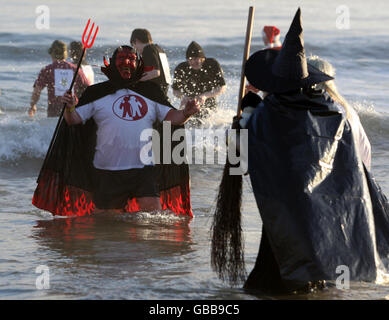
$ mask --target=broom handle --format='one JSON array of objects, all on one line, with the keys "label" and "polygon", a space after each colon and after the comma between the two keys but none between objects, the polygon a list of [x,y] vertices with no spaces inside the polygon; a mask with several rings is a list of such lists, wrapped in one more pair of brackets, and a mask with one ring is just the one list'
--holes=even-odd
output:
[{"label": "broom handle", "polygon": [[244,72],[245,68],[245,64],[248,58],[250,53],[250,49],[252,32],[255,8],[252,6],[249,7],[249,12],[247,24],[246,33],[245,45],[242,64],[241,77],[239,93],[238,100],[237,116],[239,117],[241,113],[241,105],[244,94],[245,86],[245,76]]}]

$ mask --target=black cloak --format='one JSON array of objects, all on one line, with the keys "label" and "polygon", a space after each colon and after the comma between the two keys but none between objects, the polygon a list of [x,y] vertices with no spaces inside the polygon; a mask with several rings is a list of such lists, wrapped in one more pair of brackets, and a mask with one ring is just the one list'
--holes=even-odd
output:
[{"label": "black cloak", "polygon": [[263,224],[262,238],[256,264],[245,284],[246,289],[293,291],[319,280],[335,280],[342,274],[338,266],[348,266],[350,273],[350,280],[367,281],[375,281],[379,270],[389,268],[389,207],[387,199],[369,172],[365,169],[358,152],[350,126],[332,100],[328,99],[323,94],[307,94],[300,91],[290,95],[269,95],[257,108],[248,122],[249,138],[248,146],[249,172],[253,189]]},{"label": "black cloak", "polygon": [[[39,208],[48,211],[55,215],[68,216],[93,214],[95,206],[93,202],[95,171],[93,164],[96,142],[96,134],[97,126],[92,117],[83,125],[68,126],[66,122],[60,118],[59,128],[54,138],[52,148],[49,149],[37,180],[38,185],[34,193],[32,204]],[[169,209],[179,215],[192,217],[190,194],[189,168],[187,164],[162,164],[163,152],[171,152],[175,146],[183,141],[172,141],[172,150],[163,150],[162,124],[157,122],[154,126],[160,133],[161,152],[160,159],[161,164],[156,164],[157,182],[159,186],[162,209]],[[106,68],[101,68],[110,80],[93,85],[87,88],[79,100],[78,107],[113,93],[122,88],[127,88],[155,102],[172,107],[168,99],[157,85],[150,81],[142,82],[138,81],[144,69],[138,67],[143,63],[139,61],[137,72],[131,81],[121,81],[114,63],[117,49],[111,60],[111,64],[106,63]],[[135,198],[129,198],[124,209],[128,212],[133,212],[139,209]],[[183,126],[172,126],[172,135],[176,129],[185,127]]]}]

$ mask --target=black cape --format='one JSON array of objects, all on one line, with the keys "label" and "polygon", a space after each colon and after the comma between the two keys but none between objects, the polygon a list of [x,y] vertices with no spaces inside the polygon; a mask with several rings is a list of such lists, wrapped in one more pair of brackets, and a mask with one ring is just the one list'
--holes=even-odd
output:
[{"label": "black cape", "polygon": [[[84,125],[68,126],[64,120],[60,123],[59,129],[52,148],[48,153],[37,180],[38,184],[34,194],[32,203],[38,208],[49,211],[54,215],[71,216],[75,215],[80,216],[93,213],[95,206],[93,202],[93,194],[95,177],[93,164],[96,142],[96,133],[97,127],[94,119],[89,119]],[[157,182],[159,186],[162,209],[170,209],[178,215],[192,216],[190,199],[189,168],[187,164],[157,164]],[[138,81],[126,86],[130,89],[147,98],[164,105],[172,107],[168,99],[157,85],[149,81],[143,82]],[[115,92],[123,87],[109,80],[87,88],[79,100],[78,107]],[[128,199],[125,210],[130,213],[138,210],[136,198]],[[162,144],[163,138],[161,123],[156,123],[154,127],[160,132],[161,140],[161,163],[163,158],[163,152],[170,152],[163,150]],[[170,151],[182,141],[172,142],[172,147]],[[172,126],[172,135],[175,130],[184,126]]]},{"label": "black cape", "polygon": [[310,282],[321,280],[335,280],[342,274],[338,266],[348,266],[350,273],[350,280],[367,281],[375,281],[379,267],[383,270],[389,266],[389,207],[387,199],[369,172],[365,169],[358,153],[350,126],[333,102],[321,94],[308,95],[299,92],[291,96],[269,95],[254,112],[248,123],[249,137],[249,172],[254,193],[263,223],[263,230],[260,248],[256,264],[244,286],[249,289],[263,289],[296,290],[304,287]]}]

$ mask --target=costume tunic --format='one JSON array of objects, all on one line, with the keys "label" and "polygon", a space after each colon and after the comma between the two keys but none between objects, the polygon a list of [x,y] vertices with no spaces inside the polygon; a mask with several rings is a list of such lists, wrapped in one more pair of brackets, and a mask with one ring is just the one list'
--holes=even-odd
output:
[{"label": "costume tunic", "polygon": [[322,95],[297,93],[288,95],[270,95],[259,105],[248,122],[249,138],[248,150],[249,160],[249,173],[254,193],[263,223],[262,239],[256,264],[245,285],[249,289],[292,291],[305,286],[310,282],[322,280],[335,280],[339,276],[337,266],[347,266],[350,273],[350,280],[367,281],[375,281],[380,269],[384,271],[389,267],[389,205],[385,196],[363,163],[351,127],[338,107]]},{"label": "costume tunic", "polygon": [[[49,211],[54,215],[71,216],[75,215],[80,216],[92,214],[95,210],[94,195],[97,190],[96,178],[98,178],[93,162],[97,160],[96,164],[110,167],[111,165],[108,155],[97,156],[98,152],[98,128],[96,122],[103,121],[100,117],[105,111],[110,115],[108,121],[121,122],[120,128],[111,127],[111,131],[122,130],[124,125],[124,135],[127,130],[125,123],[129,124],[128,129],[132,133],[132,123],[142,120],[150,124],[153,119],[157,120],[153,126],[160,134],[160,147],[161,153],[172,152],[177,144],[181,144],[184,137],[179,141],[172,141],[170,150],[163,150],[164,133],[161,129],[162,125],[158,120],[164,119],[167,111],[173,108],[165,95],[157,85],[149,81],[144,82],[136,81],[118,86],[114,81],[109,81],[89,86],[80,99],[76,111],[86,120],[84,124],[68,126],[65,121],[61,122],[52,147],[48,152],[38,178],[38,184],[33,196],[33,204],[38,208]],[[153,173],[160,197],[162,209],[169,209],[178,215],[191,216],[189,169],[187,163],[178,164],[161,162],[156,164]],[[139,211],[136,197],[129,196],[123,209],[128,212]],[[112,165],[119,167],[131,165],[135,163],[133,158],[123,166],[123,158],[119,157],[119,162]],[[112,103],[105,109],[101,109],[100,101],[106,98]],[[99,144],[110,139],[112,132],[105,132]],[[183,129],[183,126],[172,126],[171,135],[177,129]],[[145,113],[145,107],[141,101],[145,102],[150,112]],[[114,97],[118,97],[116,104],[112,102]],[[141,102],[137,109],[135,105],[136,101]],[[92,117],[93,109],[98,111]],[[130,135],[127,139],[134,139]],[[129,170],[143,170],[134,168]],[[160,159],[164,159],[162,153]],[[123,98],[129,97],[128,101]],[[133,102],[134,107],[130,109]],[[131,101],[132,96],[135,100]]]},{"label": "costume tunic", "polygon": [[[77,67],[72,63],[65,61],[54,61],[53,63],[48,65],[41,70],[33,86],[42,89],[47,87],[48,95],[48,102],[47,117],[54,117],[59,116],[63,108],[63,103],[61,102],[61,98],[68,89],[72,81],[74,73]],[[89,83],[82,70],[79,70],[74,86],[74,93],[79,97],[89,84]]]}]

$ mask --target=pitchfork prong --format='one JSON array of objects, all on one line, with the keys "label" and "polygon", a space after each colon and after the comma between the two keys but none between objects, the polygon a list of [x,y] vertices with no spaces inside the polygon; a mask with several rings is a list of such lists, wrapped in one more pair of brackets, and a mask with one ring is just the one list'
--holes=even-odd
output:
[{"label": "pitchfork prong", "polygon": [[90,19],[89,19],[83,33],[82,37],[82,41],[85,47],[85,42],[84,41],[86,32],[88,28],[90,23]]},{"label": "pitchfork prong", "polygon": [[91,35],[94,28],[94,25],[96,24],[93,23],[87,38],[86,42],[88,43]]},{"label": "pitchfork prong", "polygon": [[85,36],[88,29],[90,23],[90,19],[89,19],[87,24],[84,30],[84,32],[82,38],[82,42],[84,46],[84,48],[91,48],[95,40],[97,33],[99,29],[98,25],[95,32],[95,33],[90,43],[89,42],[90,39],[92,34],[93,28],[94,30],[95,23],[93,23],[89,32],[87,39],[85,41]]},{"label": "pitchfork prong", "polygon": [[[94,22],[91,29],[89,33],[87,41],[85,41],[85,36],[90,24],[90,18],[84,30],[82,38],[82,42],[84,46],[82,54],[80,59],[79,60],[76,70],[73,75],[73,77],[69,90],[72,91],[73,86],[81,64],[82,60],[83,57],[86,52],[86,49],[92,47],[96,37],[99,28],[97,25],[96,31],[93,37],[91,42],[88,44],[89,38],[90,40],[91,33],[94,28]],[[51,154],[53,145],[56,139],[57,139],[59,127],[61,125],[66,104],[65,102],[60,115],[54,132],[54,133],[50,143],[48,151],[44,160],[44,163],[41,169],[39,177],[42,173],[48,160],[49,155]]]},{"label": "pitchfork prong", "polygon": [[97,25],[96,31],[93,37],[92,41],[92,45],[90,46],[92,46],[94,42],[98,32],[99,28]]}]

